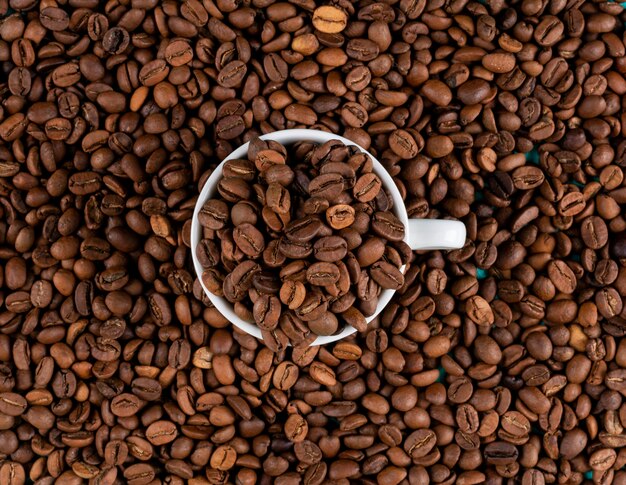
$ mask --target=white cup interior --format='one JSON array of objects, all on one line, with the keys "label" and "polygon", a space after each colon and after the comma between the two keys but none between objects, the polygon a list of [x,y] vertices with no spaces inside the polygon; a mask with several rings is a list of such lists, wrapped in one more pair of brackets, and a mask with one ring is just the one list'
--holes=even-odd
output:
[{"label": "white cup interior", "polygon": [[[248,142],[234,151],[218,166],[205,183],[199,195],[193,214],[191,230],[191,251],[195,271],[204,291],[214,306],[233,324],[242,330],[258,339],[262,339],[261,332],[257,326],[238,317],[235,313],[232,304],[223,297],[212,294],[205,286],[202,279],[203,268],[195,252],[202,236],[202,228],[199,223],[198,216],[200,210],[206,201],[217,194],[217,185],[222,176],[222,169],[225,162],[232,159],[247,158]],[[400,193],[390,175],[378,160],[366,150],[352,141],[340,136],[322,131],[305,129],[293,129],[275,132],[259,137],[264,140],[273,140],[287,146],[302,141],[306,141],[321,144],[334,139],[339,140],[346,145],[355,146],[362,152],[368,154],[372,159],[374,172],[381,179],[384,188],[393,200],[393,211],[405,226],[405,241],[408,237],[409,222],[405,206]],[[330,336],[318,336],[312,345],[321,345],[331,343],[342,339],[356,332],[353,327],[346,325],[337,333]],[[385,289],[379,294],[378,304],[374,314],[366,319],[368,323],[380,313],[393,297],[394,290]],[[399,269],[404,272],[405,266]]]}]

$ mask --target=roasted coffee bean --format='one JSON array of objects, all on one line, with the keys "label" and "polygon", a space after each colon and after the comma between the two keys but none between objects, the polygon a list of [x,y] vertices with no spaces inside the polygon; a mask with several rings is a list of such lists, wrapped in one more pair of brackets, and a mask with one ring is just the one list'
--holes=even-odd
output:
[{"label": "roasted coffee bean", "polygon": [[486,446],[485,451],[485,457],[488,463],[495,465],[505,465],[513,463],[517,460],[519,452],[513,444],[504,442],[495,441]]},{"label": "roasted coffee bean", "polygon": [[3,392],[0,396],[0,412],[1,412],[9,416],[19,416],[23,414],[26,410],[27,406],[27,401],[23,397],[18,394],[9,392]]},{"label": "roasted coffee bean", "polygon": [[308,431],[308,425],[306,420],[301,416],[297,414],[291,414],[287,419],[284,426],[286,438],[295,443],[302,442],[307,435]]},{"label": "roasted coffee bean", "polygon": [[430,430],[417,430],[405,438],[404,445],[404,449],[408,455],[414,458],[420,458],[426,456],[432,450],[436,443],[436,437],[434,432]]},{"label": "roasted coffee bean", "polygon": [[147,427],[146,432],[146,437],[151,444],[156,445],[161,445],[172,442],[176,437],[178,433],[177,427],[173,422],[164,420],[154,422]]},{"label": "roasted coffee bean", "polygon": [[329,207],[326,211],[326,219],[329,225],[334,229],[338,230],[350,227],[355,222],[355,209],[347,204],[338,204]]},{"label": "roasted coffee bean", "polygon": [[287,305],[290,310],[294,310],[302,304],[306,295],[306,287],[301,281],[287,280],[282,285],[280,291],[280,301],[285,305]]},{"label": "roasted coffee bean", "polygon": [[371,276],[382,288],[389,289],[400,289],[404,284],[404,276],[398,268],[392,264],[385,261],[379,261],[370,266],[370,272]]},{"label": "roasted coffee bean", "polygon": [[252,225],[247,223],[244,223],[235,228],[233,232],[233,238],[238,247],[243,253],[251,258],[255,259],[259,257],[265,248],[265,242],[262,233]]},{"label": "roasted coffee bean", "polygon": [[557,289],[565,293],[571,294],[575,291],[577,283],[575,274],[567,264],[559,259],[548,263],[548,274],[551,280]]},{"label": "roasted coffee bean", "polygon": [[317,236],[322,229],[322,223],[319,218],[312,216],[308,216],[294,221],[285,228],[285,234],[288,239],[297,242],[308,242]]},{"label": "roasted coffee bean", "polygon": [[367,173],[357,179],[354,185],[353,194],[356,199],[361,202],[368,202],[374,199],[379,193],[383,184],[378,177],[378,176],[372,173]]},{"label": "roasted coffee bean", "polygon": [[198,218],[203,227],[210,229],[218,230],[224,228],[228,221],[229,215],[228,206],[222,201],[214,199],[209,199],[203,206],[199,212]]},{"label": "roasted coffee bean", "polygon": [[335,334],[338,329],[339,324],[338,319],[335,314],[327,310],[318,317],[314,319],[310,319],[307,323],[309,327],[314,334],[323,336]]},{"label": "roasted coffee bean", "polygon": [[328,286],[338,281],[340,275],[338,267],[332,263],[318,262],[320,263],[314,263],[307,269],[306,278],[310,284],[318,286]]},{"label": "roasted coffee bean", "polygon": [[278,325],[281,309],[280,301],[274,296],[265,295],[258,297],[254,304],[253,311],[254,320],[261,329],[266,330],[272,330]]},{"label": "roasted coffee bean", "polygon": [[346,28],[348,20],[348,15],[340,8],[328,5],[330,6],[322,6],[317,8],[313,13],[312,22],[314,27],[322,33],[331,34],[335,34],[341,32]]},{"label": "roasted coffee bean", "polygon": [[419,151],[418,145],[414,137],[409,132],[399,129],[392,132],[389,137],[389,145],[392,151],[398,156],[403,159],[410,159],[416,157]]},{"label": "roasted coffee bean", "polygon": [[323,313],[327,312],[328,304],[323,295],[318,291],[308,291],[303,303],[296,309],[296,315],[305,322],[319,318]]},{"label": "roasted coffee bean", "polygon": [[405,229],[401,221],[391,213],[387,212],[377,212],[373,214],[371,226],[375,234],[390,241],[400,241],[404,239]]},{"label": "roasted coffee bean", "polygon": [[313,255],[317,260],[327,262],[333,262],[340,261],[347,255],[347,244],[345,239],[338,236],[326,236],[328,237],[323,237],[317,240],[313,246]]},{"label": "roasted coffee bean", "polygon": [[312,179],[309,185],[309,193],[311,197],[320,197],[329,200],[329,202],[335,201],[342,191],[344,187],[344,183],[342,175],[338,173],[326,173],[318,176]]}]

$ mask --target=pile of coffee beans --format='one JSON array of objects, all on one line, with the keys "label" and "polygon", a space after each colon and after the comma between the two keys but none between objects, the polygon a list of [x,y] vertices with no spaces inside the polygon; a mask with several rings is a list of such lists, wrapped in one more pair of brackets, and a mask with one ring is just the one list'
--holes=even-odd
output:
[{"label": "pile of coffee beans", "polygon": [[308,346],[319,336],[333,335],[346,324],[363,331],[367,328],[366,317],[375,314],[381,290],[398,290],[405,282],[400,268],[411,259],[411,250],[404,241],[405,226],[392,212],[393,201],[383,188],[380,178],[374,173],[371,157],[354,146],[347,146],[337,139],[318,145],[307,141],[288,148],[275,141],[256,138],[250,142],[246,158],[225,161],[215,195],[204,203],[197,217],[204,233],[197,248],[197,256],[204,269],[202,280],[209,291],[228,300],[240,318],[254,322],[261,330],[264,343],[273,351],[284,350],[287,344]]},{"label": "pile of coffee beans", "polygon": [[[477,484],[626,483],[626,182],[626,104],[626,53],[623,3],[600,0],[336,0],[324,2],[309,0],[0,0],[0,484],[193,484]],[[396,297],[363,333],[326,347],[299,347],[273,352],[261,341],[238,331],[210,305],[190,265],[190,225],[198,193],[217,164],[239,145],[280,128],[317,128],[344,136],[370,151],[394,178],[412,218],[454,217],[466,223],[468,240],[461,250],[412,254]]]}]

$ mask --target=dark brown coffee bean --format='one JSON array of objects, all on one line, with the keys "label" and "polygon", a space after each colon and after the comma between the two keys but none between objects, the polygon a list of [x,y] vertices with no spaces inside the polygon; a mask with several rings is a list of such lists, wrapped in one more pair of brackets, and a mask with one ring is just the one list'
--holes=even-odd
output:
[{"label": "dark brown coffee bean", "polygon": [[127,417],[135,415],[145,403],[135,395],[126,393],[124,393],[115,397],[111,402],[111,412],[115,415],[121,417]]},{"label": "dark brown coffee bean", "polygon": [[130,35],[126,30],[120,27],[113,27],[104,33],[102,40],[103,49],[112,54],[121,54],[128,46],[130,42]]},{"label": "dark brown coffee bean", "polygon": [[320,197],[332,201],[336,200],[343,189],[344,184],[343,177],[337,173],[326,173],[318,176],[311,180],[309,187],[309,193],[311,197]]},{"label": "dark brown coffee bean", "polygon": [[3,392],[0,396],[0,412],[1,412],[9,416],[19,416],[23,414],[26,410],[27,406],[27,401],[20,395],[15,393],[7,392]]},{"label": "dark brown coffee bean", "polygon": [[165,420],[160,420],[152,423],[146,430],[146,437],[151,444],[156,445],[160,445],[169,443],[176,439],[178,432],[176,425],[173,422]]},{"label": "dark brown coffee bean", "polygon": [[282,82],[286,80],[288,75],[288,65],[278,54],[272,53],[264,58],[264,69],[268,77],[271,81],[278,82]]},{"label": "dark brown coffee bean", "polygon": [[26,476],[24,468],[21,464],[16,462],[10,461],[5,461],[0,467],[0,479],[5,483],[12,485],[16,485],[26,483]]},{"label": "dark brown coffee bean", "polygon": [[577,283],[575,274],[567,264],[560,260],[550,261],[548,265],[548,274],[551,280],[554,284],[556,288],[565,293],[571,294],[575,291]]},{"label": "dark brown coffee bean", "polygon": [[227,222],[229,217],[228,206],[222,201],[214,199],[209,199],[203,206],[200,211],[198,216],[199,220],[203,227],[216,230],[223,228]]},{"label": "dark brown coffee bean", "polygon": [[385,261],[378,261],[371,266],[369,271],[372,278],[383,288],[396,290],[404,285],[404,277],[397,267],[392,264]]},{"label": "dark brown coffee bean", "polygon": [[329,207],[326,211],[326,219],[329,225],[334,229],[343,229],[352,225],[355,220],[355,209],[347,204],[338,204]]},{"label": "dark brown coffee bean", "polygon": [[259,257],[265,248],[265,242],[263,236],[260,231],[250,224],[246,223],[238,226],[233,232],[233,239],[242,252],[251,258],[255,259]]},{"label": "dark brown coffee bean", "polygon": [[298,317],[305,322],[313,320],[318,318],[327,311],[328,304],[321,293],[312,291],[308,292],[302,304],[297,308],[295,312]]},{"label": "dark brown coffee bean", "polygon": [[600,314],[606,318],[611,318],[621,313],[623,306],[622,300],[617,291],[611,287],[607,287],[597,291],[595,298],[596,305]]},{"label": "dark brown coffee bean", "polygon": [[372,200],[377,196],[381,189],[382,183],[378,177],[378,176],[372,173],[369,173],[362,176],[356,180],[353,190],[354,197],[361,202],[368,202]]},{"label": "dark brown coffee bean", "polygon": [[280,291],[280,300],[283,304],[287,305],[289,309],[294,310],[300,306],[304,301],[306,294],[306,289],[303,283],[299,281],[287,280],[282,285]]},{"label": "dark brown coffee bean", "polygon": [[489,444],[485,449],[485,457],[488,463],[495,465],[504,465],[512,463],[516,461],[519,453],[517,449],[513,444],[499,441],[496,441]]},{"label": "dark brown coffee bean", "polygon": [[297,414],[291,414],[285,422],[284,428],[286,437],[291,441],[295,443],[302,442],[305,438],[308,432],[308,425],[306,420],[301,416]]},{"label": "dark brown coffee bean", "polygon": [[281,307],[279,299],[275,296],[263,295],[255,301],[253,309],[254,320],[261,329],[266,330],[272,330],[277,327],[281,312]]},{"label": "dark brown coffee bean", "polygon": [[371,225],[372,229],[377,235],[390,241],[400,241],[404,239],[405,231],[404,226],[398,218],[389,212],[376,212],[373,216]]},{"label": "dark brown coffee bean", "polygon": [[313,263],[307,270],[306,277],[308,282],[313,285],[320,286],[328,286],[338,281],[340,275],[338,267],[334,263],[321,262]]},{"label": "dark brown coffee bean", "polygon": [[425,456],[432,450],[436,443],[436,437],[434,432],[430,430],[417,430],[412,433],[405,439],[403,447],[407,454],[413,458],[420,458]]},{"label": "dark brown coffee bean", "polygon": [[323,336],[328,335],[332,335],[338,331],[339,325],[338,320],[334,313],[327,311],[316,318],[308,321],[307,323],[309,327],[314,334]]},{"label": "dark brown coffee bean", "polygon": [[319,218],[312,216],[307,216],[305,217],[294,221],[287,226],[284,231],[287,238],[292,241],[302,243],[310,241],[317,236],[322,229],[322,224]]},{"label": "dark brown coffee bean", "polygon": [[526,190],[538,187],[544,181],[544,175],[539,168],[530,166],[518,167],[513,173],[512,176],[515,187],[520,190]]},{"label": "dark brown coffee bean", "polygon": [[323,237],[317,240],[313,246],[313,255],[317,260],[325,262],[333,262],[340,261],[347,255],[347,245],[346,240],[338,236],[326,236],[328,237]]},{"label": "dark brown coffee bean", "polygon": [[258,264],[251,261],[244,261],[237,266],[234,270],[225,277],[223,286],[224,292],[224,296],[231,301],[240,301],[245,296],[246,292],[250,289],[254,275],[258,273],[261,270]]},{"label": "dark brown coffee bean", "polygon": [[401,158],[404,159],[410,159],[418,155],[419,149],[418,144],[412,135],[408,132],[404,130],[396,130],[390,134],[389,141],[389,145],[393,152]]},{"label": "dark brown coffee bean", "polygon": [[280,239],[278,243],[278,248],[281,253],[286,257],[292,259],[302,259],[306,258],[312,254],[313,250],[312,244],[308,242],[302,242],[291,239],[286,237]]},{"label": "dark brown coffee bean", "polygon": [[161,395],[162,390],[161,386],[157,381],[150,378],[144,377],[139,377],[131,382],[131,387],[132,393],[136,395],[140,398],[147,401],[154,401],[159,399]]},{"label": "dark brown coffee bean", "polygon": [[607,244],[609,237],[608,230],[604,220],[596,216],[591,216],[582,221],[581,232],[581,236],[585,244],[588,247],[592,249],[599,249]]},{"label": "dark brown coffee bean", "polygon": [[468,316],[472,321],[479,325],[491,325],[494,321],[494,314],[488,302],[480,296],[476,295],[468,299],[466,308]]}]

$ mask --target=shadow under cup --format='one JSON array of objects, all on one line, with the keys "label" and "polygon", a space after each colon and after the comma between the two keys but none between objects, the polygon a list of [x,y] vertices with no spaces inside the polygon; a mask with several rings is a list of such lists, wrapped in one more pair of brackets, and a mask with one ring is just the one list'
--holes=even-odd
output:
[{"label": "shadow under cup", "polygon": [[[232,304],[223,297],[212,294],[205,286],[202,280],[203,269],[196,254],[196,249],[201,239],[202,229],[198,220],[198,214],[205,202],[217,194],[217,185],[222,176],[222,169],[225,162],[233,159],[246,158],[249,144],[245,143],[230,154],[215,170],[208,179],[199,195],[193,214],[191,232],[191,251],[195,271],[204,291],[212,303],[227,320],[245,332],[257,338],[262,340],[261,330],[253,323],[247,322],[235,314]],[[379,161],[366,150],[355,143],[341,136],[317,130],[295,129],[275,132],[259,137],[263,140],[273,140],[287,146],[300,142],[311,142],[322,144],[330,140],[338,140],[349,146],[354,146],[371,157],[374,167],[374,172],[381,180],[384,188],[393,201],[392,212],[398,217],[405,227],[405,241],[410,244],[409,237],[409,220],[403,200],[392,178]],[[356,329],[346,324],[338,333],[330,336],[318,336],[312,345],[321,345],[335,342],[355,333]],[[385,307],[394,295],[394,290],[385,289],[381,291],[376,309],[373,315],[366,318],[367,323],[373,320]],[[404,273],[405,264],[399,270]]]}]

